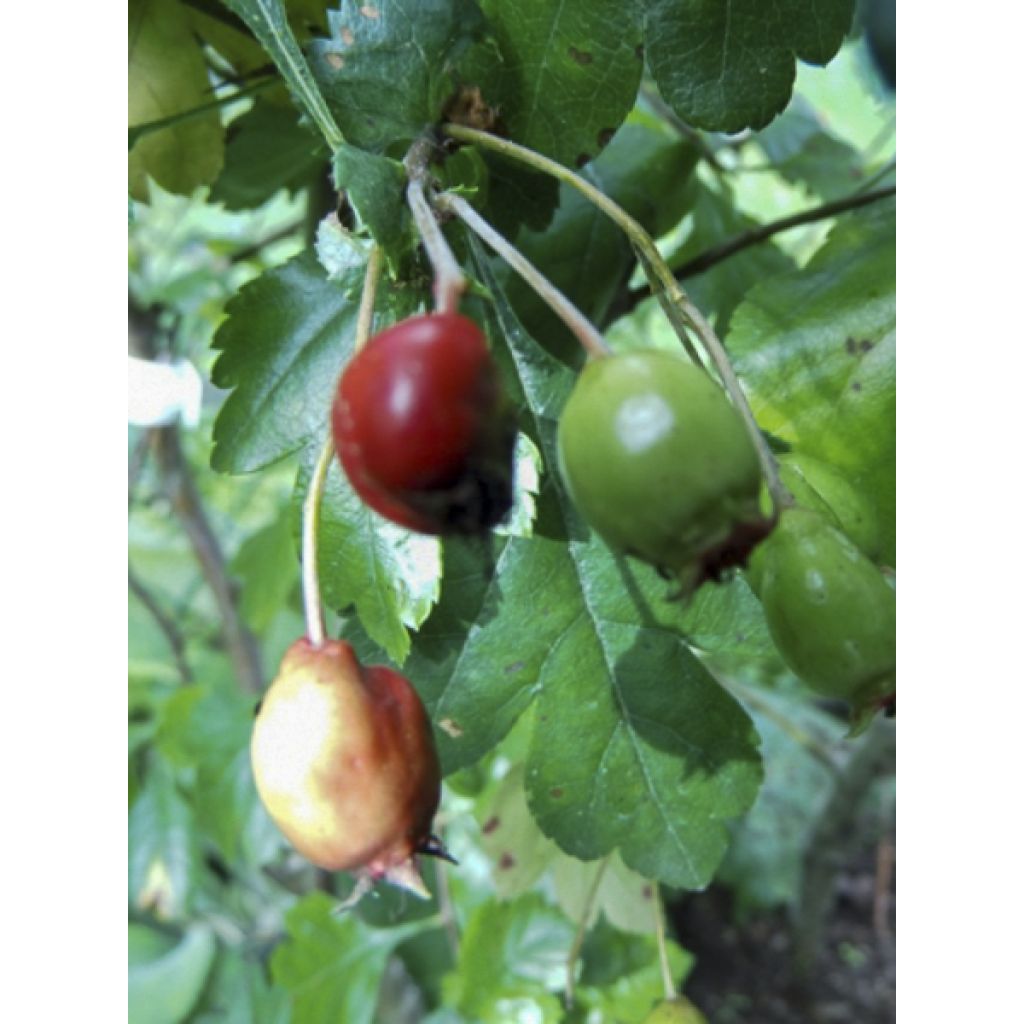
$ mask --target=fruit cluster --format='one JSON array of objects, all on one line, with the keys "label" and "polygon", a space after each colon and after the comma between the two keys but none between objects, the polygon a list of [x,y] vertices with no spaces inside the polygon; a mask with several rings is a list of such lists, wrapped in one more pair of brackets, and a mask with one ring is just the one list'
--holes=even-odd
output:
[{"label": "fruit cluster", "polygon": [[[792,456],[781,459],[781,478],[797,502],[774,517],[765,517],[759,456],[737,410],[703,369],[671,353],[649,350],[593,359],[582,372],[558,423],[558,457],[561,476],[580,514],[614,551],[643,560],[679,582],[683,596],[737,568],[746,567],[777,648],[794,672],[818,692],[846,699],[861,716],[895,699],[895,594],[872,560],[879,550],[879,529],[870,507],[849,483],[823,462]],[[324,869],[353,871],[365,880],[385,879],[425,894],[414,860],[419,853],[445,854],[429,829],[439,801],[440,771],[428,715],[410,682],[388,667],[362,667],[349,644],[331,640],[317,646],[304,639],[291,646],[256,718],[251,750],[257,789],[272,818],[299,851]],[[406,528],[430,534],[484,534],[502,521],[512,505],[516,424],[485,340],[476,324],[455,312],[412,317],[378,334],[349,362],[340,379],[331,416],[339,460],[353,488],[370,508]]]}]

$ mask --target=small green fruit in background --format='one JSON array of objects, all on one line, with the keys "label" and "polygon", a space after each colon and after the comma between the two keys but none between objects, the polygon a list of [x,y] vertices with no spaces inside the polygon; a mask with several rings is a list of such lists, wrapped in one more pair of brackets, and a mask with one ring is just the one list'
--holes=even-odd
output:
[{"label": "small green fruit in background", "polygon": [[644,1020],[643,1024],[707,1024],[706,1018],[689,1000],[682,996],[678,996],[658,1004]]},{"label": "small green fruit in background", "polygon": [[798,507],[785,508],[771,537],[757,549],[752,560],[768,627],[778,650],[793,672],[817,692],[849,702],[857,712],[888,703],[895,694],[896,648],[896,594],[881,572],[845,534],[816,512]]},{"label": "small green fruit in background", "polygon": [[708,579],[718,579],[726,569],[744,564],[752,548],[772,527],[759,510],[761,474],[758,458],[742,420],[721,389],[701,369],[673,353],[651,350],[597,358],[584,368],[562,414],[557,435],[561,474],[581,515],[614,550],[637,557],[679,578],[685,593]]}]

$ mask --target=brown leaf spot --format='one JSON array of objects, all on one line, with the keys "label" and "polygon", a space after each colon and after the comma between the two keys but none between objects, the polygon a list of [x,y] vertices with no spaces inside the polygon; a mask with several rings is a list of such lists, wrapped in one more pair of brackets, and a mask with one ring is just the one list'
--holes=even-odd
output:
[{"label": "brown leaf spot", "polygon": [[347,27],[343,27],[340,34],[342,40],[345,45],[350,46],[354,43],[354,33]]},{"label": "brown leaf spot", "polygon": [[502,671],[507,675],[521,671],[525,665],[524,661],[520,660],[506,666]]},{"label": "brown leaf spot", "polygon": [[583,153],[578,155],[575,161],[575,166],[578,168],[583,168],[591,159],[591,155]]},{"label": "brown leaf spot", "polygon": [[344,59],[341,55],[334,53],[326,53],[325,59],[329,66],[335,70],[340,70],[344,65]]},{"label": "brown leaf spot", "polygon": [[597,134],[597,142],[600,149],[606,147],[611,140],[615,133],[615,130],[611,128],[604,128]]},{"label": "brown leaf spot", "polygon": [[852,355],[856,354],[857,348],[856,340],[849,336],[846,340],[845,345],[847,352]]},{"label": "brown leaf spot", "polygon": [[513,856],[509,852],[505,852],[501,855],[498,866],[502,870],[508,870],[515,866],[516,862]]},{"label": "brown leaf spot", "polygon": [[438,726],[448,735],[453,738],[457,739],[463,734],[463,730],[456,721],[450,718],[445,718],[438,721]]},{"label": "brown leaf spot", "polygon": [[360,12],[364,17],[375,20],[379,18],[380,16],[379,10],[373,6],[368,4],[360,7]]},{"label": "brown leaf spot", "polygon": [[634,53],[637,59],[642,61],[644,58],[644,47],[642,43],[636,46]]},{"label": "brown leaf spot", "polygon": [[492,816],[482,827],[482,832],[484,835],[488,835],[495,831],[500,825],[500,819],[496,816]]},{"label": "brown leaf spot", "polygon": [[653,893],[651,885],[645,885],[642,890],[642,898],[645,900],[651,900]]},{"label": "brown leaf spot", "polygon": [[564,790],[560,787],[554,787],[549,790],[550,796],[555,799],[561,798],[564,794]]},{"label": "brown leaf spot", "polygon": [[569,56],[580,65],[589,65],[593,60],[593,55],[586,51],[581,51],[570,45],[568,49]]}]

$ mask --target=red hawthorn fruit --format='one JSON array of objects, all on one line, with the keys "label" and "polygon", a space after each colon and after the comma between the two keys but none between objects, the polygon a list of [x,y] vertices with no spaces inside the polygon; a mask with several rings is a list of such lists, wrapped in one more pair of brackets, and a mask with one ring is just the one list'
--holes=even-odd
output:
[{"label": "red hawthorn fruit", "polygon": [[431,725],[419,696],[406,678],[384,666],[362,667],[349,643],[331,640],[316,648],[304,637],[290,647],[257,712],[251,743],[251,758],[256,788],[271,817],[296,849],[313,863],[330,870],[346,870],[372,881],[383,879],[429,896],[416,867],[416,853],[444,854],[429,830],[440,799],[440,770]]},{"label": "red hawthorn fruit", "polygon": [[341,375],[332,412],[333,435],[340,462],[356,492],[369,507],[403,527],[430,534],[482,534],[501,521],[513,502],[515,420],[502,392],[500,377],[479,327],[472,321],[454,312],[411,317],[377,334],[354,356]]}]

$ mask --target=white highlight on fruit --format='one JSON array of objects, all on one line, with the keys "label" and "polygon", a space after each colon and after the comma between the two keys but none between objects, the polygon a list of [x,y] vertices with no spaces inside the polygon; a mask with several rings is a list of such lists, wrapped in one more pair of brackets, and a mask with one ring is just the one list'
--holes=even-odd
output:
[{"label": "white highlight on fruit", "polygon": [[309,797],[308,775],[315,752],[323,749],[329,738],[333,727],[332,706],[328,687],[302,686],[274,706],[270,715],[265,707],[257,720],[253,741],[253,761],[260,766],[258,783],[265,801],[276,803],[284,800],[290,804],[290,814],[295,822],[315,822],[321,809]]},{"label": "white highlight on fruit", "polygon": [[615,431],[625,449],[631,452],[638,453],[656,444],[671,431],[675,422],[675,418],[672,408],[661,396],[654,394],[647,394],[629,398],[619,407],[615,421]]}]

